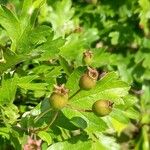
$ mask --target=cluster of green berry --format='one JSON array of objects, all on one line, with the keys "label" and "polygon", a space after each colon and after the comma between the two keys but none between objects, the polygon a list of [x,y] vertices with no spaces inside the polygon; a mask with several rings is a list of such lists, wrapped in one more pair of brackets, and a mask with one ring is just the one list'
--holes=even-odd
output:
[{"label": "cluster of green berry", "polygon": [[[95,87],[99,74],[97,70],[90,67],[89,66],[90,65],[92,60],[93,54],[91,51],[87,51],[83,53],[83,63],[88,66],[87,68],[87,70],[81,77],[79,81],[79,86],[81,90],[85,90],[87,91]],[[56,110],[59,110],[66,106],[68,103],[69,97],[68,92],[70,91],[63,86],[65,85],[56,86],[55,84],[53,92],[51,95],[49,100],[50,102],[51,107]],[[111,101],[107,100],[97,100],[92,106],[92,112],[96,115],[101,117],[104,116],[108,115],[112,110],[113,103]]]}]

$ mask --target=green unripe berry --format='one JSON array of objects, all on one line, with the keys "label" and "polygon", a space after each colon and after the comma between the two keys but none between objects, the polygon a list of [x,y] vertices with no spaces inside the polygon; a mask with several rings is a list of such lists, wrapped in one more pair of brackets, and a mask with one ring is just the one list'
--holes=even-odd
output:
[{"label": "green unripe berry", "polygon": [[112,107],[113,103],[107,100],[99,100],[95,102],[92,106],[92,110],[95,115],[102,117],[107,115],[112,111]]},{"label": "green unripe berry", "polygon": [[49,99],[50,104],[52,108],[57,110],[61,109],[67,105],[68,101],[68,89],[66,89],[65,90],[64,85],[60,85],[62,86],[55,86],[55,88]]},{"label": "green unripe berry", "polygon": [[68,102],[68,98],[59,94],[53,93],[52,94],[50,97],[50,103],[52,107],[52,108],[57,109],[61,109],[66,106],[66,105]]},{"label": "green unripe berry", "polygon": [[83,64],[88,65],[90,65],[92,63],[93,53],[92,52],[87,50],[87,51],[83,53],[83,57],[82,60]]},{"label": "green unripe berry", "polygon": [[79,85],[81,89],[85,90],[89,90],[95,86],[96,84],[96,80],[94,80],[86,74],[84,74],[80,79]]},{"label": "green unripe berry", "polygon": [[79,83],[80,88],[83,90],[89,90],[93,88],[94,87],[95,87],[98,76],[98,74],[97,70],[93,69],[88,67],[88,71],[84,74],[81,76]]}]

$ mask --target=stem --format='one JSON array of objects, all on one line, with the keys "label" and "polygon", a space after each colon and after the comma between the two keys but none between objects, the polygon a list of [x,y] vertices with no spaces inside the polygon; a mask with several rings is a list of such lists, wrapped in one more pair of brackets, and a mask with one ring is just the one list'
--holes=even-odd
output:
[{"label": "stem", "polygon": [[39,128],[33,131],[35,132],[35,133],[39,131],[43,131],[48,129],[54,122],[56,119],[58,115],[58,110],[54,115],[52,119],[53,120],[50,120],[49,124],[47,126],[43,128]]},{"label": "stem", "polygon": [[27,128],[23,128],[16,125],[15,125],[11,127],[16,128],[23,131],[27,132],[29,130]]},{"label": "stem", "polygon": [[92,133],[93,136],[98,140],[99,139],[95,133]]},{"label": "stem", "polygon": [[137,90],[131,89],[131,91],[135,94],[139,95],[143,94],[144,91],[142,90]]},{"label": "stem", "polygon": [[0,57],[0,63],[6,63],[5,59],[4,58],[3,51],[4,50],[0,49],[0,54],[1,52]]},{"label": "stem", "polygon": [[80,89],[76,91],[73,95],[69,97],[69,101],[71,99],[81,91],[81,89]]},{"label": "stem", "polygon": [[[43,127],[45,128],[40,128],[35,130],[33,129],[29,129],[30,132],[32,133],[36,133],[37,131],[41,131],[46,130],[52,125],[56,118],[58,114],[58,113],[57,111],[54,115],[54,116],[48,125],[49,126]],[[43,116],[47,113],[53,109],[51,108],[43,112],[36,118],[35,117],[34,123],[35,123]],[[27,132],[28,130],[27,128],[23,128],[16,125],[12,127],[17,128],[19,129]]]},{"label": "stem", "polygon": [[35,124],[41,117],[42,117],[47,113],[53,109],[51,108],[45,111],[40,114],[38,114],[40,115],[36,117],[34,121]]},{"label": "stem", "polygon": [[72,107],[72,106],[68,104],[67,106],[69,106],[69,108],[76,110],[80,112],[92,112],[92,110],[85,109]]},{"label": "stem", "polygon": [[[62,131],[68,139],[72,137],[68,134],[70,133],[67,133],[65,129],[62,129]],[[63,138],[65,139],[64,136]],[[63,136],[63,135],[62,134],[62,136]]]}]

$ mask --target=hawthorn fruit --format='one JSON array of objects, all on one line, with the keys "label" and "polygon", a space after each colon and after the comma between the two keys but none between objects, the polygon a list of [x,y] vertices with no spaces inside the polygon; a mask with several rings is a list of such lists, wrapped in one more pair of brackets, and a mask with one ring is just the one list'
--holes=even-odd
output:
[{"label": "hawthorn fruit", "polygon": [[84,74],[81,76],[79,83],[80,88],[83,90],[89,90],[95,86],[96,84],[97,79],[98,77],[98,73],[96,69],[91,69],[93,68],[88,67],[88,71]]},{"label": "hawthorn fruit", "polygon": [[92,51],[87,50],[87,52],[86,50],[83,54],[83,56],[82,60],[83,64],[88,65],[90,65],[92,62],[93,55]]},{"label": "hawthorn fruit", "polygon": [[105,100],[99,100],[95,102],[92,106],[92,110],[95,115],[102,117],[108,115],[112,110],[113,103],[111,101]]},{"label": "hawthorn fruit", "polygon": [[50,97],[49,100],[51,107],[56,110],[59,110],[66,106],[68,102],[68,89],[65,88],[64,85],[62,85],[58,86],[54,85],[54,89],[53,92]]}]

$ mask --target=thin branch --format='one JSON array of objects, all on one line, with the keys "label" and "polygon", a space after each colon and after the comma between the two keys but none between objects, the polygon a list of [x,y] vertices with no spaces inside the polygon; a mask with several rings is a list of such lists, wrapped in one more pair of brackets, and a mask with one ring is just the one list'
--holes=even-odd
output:
[{"label": "thin branch", "polygon": [[81,89],[80,89],[76,91],[73,95],[69,97],[69,101],[71,99],[81,91]]},{"label": "thin branch", "polygon": [[40,115],[36,117],[34,121],[35,124],[41,117],[42,117],[50,111],[53,109],[51,108],[45,111],[40,114],[38,114]]},{"label": "thin branch", "polygon": [[68,104],[67,106],[72,109],[76,110],[80,112],[92,112],[92,110],[85,109],[79,108],[74,107]]},{"label": "thin branch", "polygon": [[54,115],[52,119],[52,121],[51,119],[49,123],[46,127],[42,128],[39,128],[33,131],[36,133],[39,131],[45,131],[46,130],[53,124],[56,119],[58,115],[58,110]]}]

